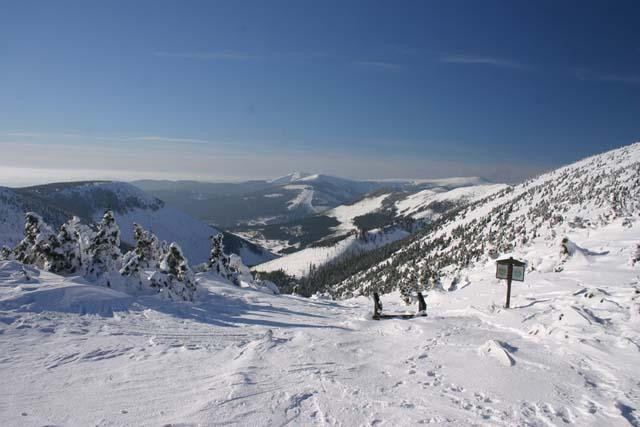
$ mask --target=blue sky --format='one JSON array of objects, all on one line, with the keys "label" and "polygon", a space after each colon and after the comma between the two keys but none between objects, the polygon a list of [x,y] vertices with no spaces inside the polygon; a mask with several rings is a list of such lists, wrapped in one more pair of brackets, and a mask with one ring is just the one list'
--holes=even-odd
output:
[{"label": "blue sky", "polygon": [[297,169],[357,178],[428,177],[480,175],[499,181],[514,181],[579,158],[640,140],[640,4],[636,1],[286,1],[0,1],[0,185],[86,178],[192,178],[209,180],[272,177]]}]

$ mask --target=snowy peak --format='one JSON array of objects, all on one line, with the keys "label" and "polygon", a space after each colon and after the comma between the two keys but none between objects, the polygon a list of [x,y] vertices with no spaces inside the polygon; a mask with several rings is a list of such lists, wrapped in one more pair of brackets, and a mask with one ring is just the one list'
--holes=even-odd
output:
[{"label": "snowy peak", "polygon": [[293,172],[284,176],[268,181],[270,183],[276,185],[284,185],[298,181],[307,177],[313,176],[312,174],[304,172]]}]

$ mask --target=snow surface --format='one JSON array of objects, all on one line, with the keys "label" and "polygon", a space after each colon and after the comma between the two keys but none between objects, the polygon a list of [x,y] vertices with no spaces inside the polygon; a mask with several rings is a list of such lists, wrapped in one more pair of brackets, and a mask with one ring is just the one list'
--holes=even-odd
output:
[{"label": "snow surface", "polygon": [[[618,222],[601,229],[572,236],[582,256],[569,259],[563,272],[555,273],[544,267],[558,249],[540,244],[514,256],[540,259],[530,263],[524,283],[514,282],[510,311],[503,309],[505,284],[494,277],[494,262],[468,269],[456,291],[432,291],[427,295],[428,318],[370,321],[372,303],[365,296],[340,302],[276,295],[235,287],[204,273],[197,276],[201,290],[196,304],[164,302],[153,296],[133,297],[120,292],[30,269],[31,280],[25,280],[19,263],[0,262],[0,424],[9,426],[76,425],[378,425],[519,425],[636,426],[640,423],[638,369],[640,361],[640,267],[628,264],[629,248],[640,239],[639,227],[629,229]],[[414,311],[400,304],[398,294],[383,295],[384,312]]]}]

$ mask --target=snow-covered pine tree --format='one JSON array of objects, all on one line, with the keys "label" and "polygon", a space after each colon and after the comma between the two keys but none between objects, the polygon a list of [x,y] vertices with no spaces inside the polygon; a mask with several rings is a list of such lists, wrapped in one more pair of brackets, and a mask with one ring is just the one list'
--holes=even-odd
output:
[{"label": "snow-covered pine tree", "polygon": [[153,269],[157,268],[162,257],[158,249],[158,238],[152,233],[144,229],[137,224],[134,224],[134,233],[135,247],[123,256],[122,268],[120,270],[120,274],[127,276],[136,277],[141,280],[141,273],[146,269]]},{"label": "snow-covered pine tree", "polygon": [[81,223],[79,218],[75,217],[71,219],[73,227],[78,237],[80,256],[80,270],[85,273],[88,271],[89,264],[91,259],[91,255],[89,249],[96,233],[92,228],[85,224]]},{"label": "snow-covered pine tree", "polygon": [[59,240],[55,234],[50,234],[43,238],[41,242],[38,246],[41,259],[41,268],[47,271],[56,272],[54,273],[62,272],[65,262],[64,256],[62,253]]},{"label": "snow-covered pine tree", "polygon": [[171,300],[180,299],[187,301],[193,301],[196,290],[196,285],[194,277],[187,260],[179,246],[175,243],[172,243],[159,265],[159,271],[154,272],[149,279],[151,287],[157,289],[162,296]]},{"label": "snow-covered pine tree", "polygon": [[153,254],[153,259],[155,259],[157,263],[156,267],[158,266],[160,262],[168,252],[169,250],[169,246],[170,246],[168,242],[163,240],[162,241],[158,240],[157,240],[154,247]]},{"label": "snow-covered pine tree", "polygon": [[25,264],[29,264],[44,268],[45,259],[43,251],[45,244],[53,234],[52,230],[43,220],[41,216],[33,212],[27,212],[25,215],[25,237],[16,247],[13,252],[15,259]]},{"label": "snow-covered pine tree", "polygon": [[3,246],[0,250],[0,260],[10,261],[15,259],[13,250],[7,246]]},{"label": "snow-covered pine tree", "polygon": [[75,216],[66,223],[62,225],[55,239],[51,239],[46,247],[46,262],[45,269],[57,273],[69,274],[79,272],[82,268],[80,223],[80,219]]},{"label": "snow-covered pine tree", "polygon": [[101,221],[97,226],[97,232],[91,237],[87,251],[89,256],[87,273],[92,277],[96,278],[105,273],[119,270],[119,264],[121,263],[120,238],[120,231],[115,219],[112,211],[107,210],[104,215]]},{"label": "snow-covered pine tree", "polygon": [[237,272],[235,268],[230,265],[230,258],[224,252],[223,235],[220,233],[214,236],[211,236],[212,247],[210,256],[207,265],[207,269],[214,272],[231,281],[235,284],[237,284]]}]

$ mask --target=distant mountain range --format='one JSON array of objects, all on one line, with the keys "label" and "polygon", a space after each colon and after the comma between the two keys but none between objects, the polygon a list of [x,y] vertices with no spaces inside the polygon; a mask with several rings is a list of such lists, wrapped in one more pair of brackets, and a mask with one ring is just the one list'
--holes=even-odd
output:
[{"label": "distant mountain range", "polygon": [[256,226],[251,230],[237,233],[246,238],[278,252],[287,253],[282,257],[256,266],[255,270],[265,272],[280,270],[299,277],[307,274],[310,268],[316,268],[331,262],[339,258],[367,252],[405,238],[449,212],[491,195],[509,187],[504,184],[481,184],[450,189],[446,187],[434,187],[416,192],[397,190],[381,190],[375,191],[353,203],[342,205],[319,214],[286,224],[263,226]]},{"label": "distant mountain range", "polygon": [[[210,251],[209,236],[222,231],[200,221],[159,199],[150,196],[131,184],[120,182],[73,182],[69,183],[58,183],[22,188],[15,188],[0,187],[0,245],[13,246],[23,238],[24,212],[33,211],[43,216],[44,220],[52,226],[57,227],[74,215],[78,216],[85,222],[89,224],[98,222],[106,209],[113,210],[122,234],[121,239],[124,244],[133,245],[133,223],[137,223],[154,232],[160,239],[179,243],[191,262],[198,263],[206,260]],[[225,246],[227,250],[241,256],[249,266],[275,258],[273,254],[230,233],[225,233]]]},{"label": "distant mountain range", "polygon": [[[132,184],[109,181],[91,181],[49,184],[22,188],[0,187],[0,245],[13,246],[23,238],[24,212],[34,211],[42,215],[46,222],[56,228],[75,214],[88,224],[98,222],[106,209],[113,210],[122,232],[122,241],[125,246],[133,244],[133,223],[137,223],[157,234],[160,239],[180,243],[191,263],[199,263],[207,258],[210,248],[209,235],[223,231],[227,251],[239,254],[247,265],[264,264],[261,268],[266,271],[284,266],[286,271],[300,275],[311,264],[320,265],[347,253],[370,250],[404,238],[449,209],[495,189],[480,178],[457,178],[430,180],[357,181],[325,175],[296,172],[273,180],[232,183],[209,183],[190,181],[137,181]],[[268,264],[264,263],[294,252],[299,253]]]},{"label": "distant mountain range", "polygon": [[164,181],[144,180],[131,183],[149,194],[175,206],[201,220],[224,228],[285,223],[329,210],[338,206],[352,202],[375,190],[383,189],[407,192],[413,192],[430,188],[451,188],[486,183],[482,178],[458,178],[434,180],[374,180],[360,181],[313,173],[295,172],[276,179],[260,181],[256,180],[236,183],[209,183],[190,181]]}]

